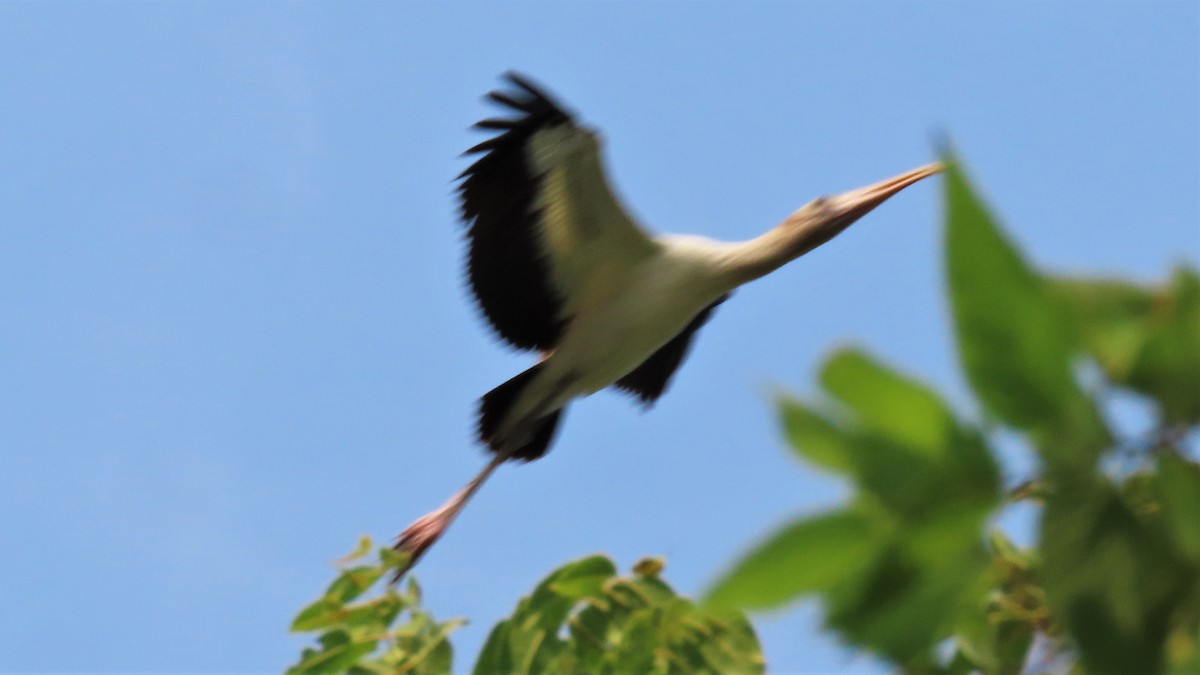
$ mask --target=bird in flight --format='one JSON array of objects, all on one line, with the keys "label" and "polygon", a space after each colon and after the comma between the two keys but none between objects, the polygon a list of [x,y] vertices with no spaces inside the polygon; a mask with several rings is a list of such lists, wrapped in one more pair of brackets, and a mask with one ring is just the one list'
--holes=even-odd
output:
[{"label": "bird in flight", "polygon": [[471,291],[494,331],[512,346],[538,354],[536,364],[481,397],[477,437],[493,456],[487,466],[444,505],[414,522],[400,536],[395,548],[410,555],[410,566],[438,539],[490,474],[505,461],[534,461],[546,453],[569,403],[611,386],[649,406],[661,396],[686,355],[696,333],[737,287],[766,275],[828,241],[902,189],[941,171],[940,164],[930,164],[860,189],[815,199],[757,238],[731,243],[690,235],[652,235],[629,215],[605,176],[598,135],[527,78],[511,72],[504,76],[509,86],[487,95],[511,114],[478,122],[474,127],[495,134],[464,153],[479,156],[459,177],[458,195],[468,235],[467,268]]}]

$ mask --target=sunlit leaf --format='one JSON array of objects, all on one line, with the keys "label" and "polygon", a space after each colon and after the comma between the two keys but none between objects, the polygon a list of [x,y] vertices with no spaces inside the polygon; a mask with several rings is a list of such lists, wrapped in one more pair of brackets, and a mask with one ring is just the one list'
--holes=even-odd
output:
[{"label": "sunlit leaf", "polygon": [[661,574],[665,567],[665,560],[661,557],[647,557],[639,560],[635,563],[632,569],[634,573],[642,576],[657,577]]},{"label": "sunlit leaf", "polygon": [[706,604],[722,607],[768,608],[793,600],[804,594],[828,589],[858,574],[870,563],[878,543],[873,537],[873,523],[865,514],[850,510],[843,510],[794,522],[774,534],[748,554],[718,581],[709,592]]},{"label": "sunlit leaf", "polygon": [[1047,279],[1048,288],[1069,319],[1070,328],[1085,351],[1094,359],[1111,381],[1118,383],[1124,383],[1147,338],[1148,319],[1158,298],[1153,290],[1120,279],[1088,279],[1068,277],[1053,277]]},{"label": "sunlit leaf", "polygon": [[804,459],[820,466],[843,474],[854,467],[854,463],[844,432],[822,415],[798,400],[782,396],[778,401],[778,406],[783,423],[784,432],[791,446]]},{"label": "sunlit leaf", "polygon": [[343,609],[339,618],[350,630],[361,629],[367,632],[381,632],[387,629],[405,607],[399,596],[389,593],[369,601],[349,606]]},{"label": "sunlit leaf", "polygon": [[490,632],[473,670],[474,675],[487,675],[493,673],[516,673],[512,652],[509,646],[510,641],[509,636],[512,620],[505,620],[496,624]]},{"label": "sunlit leaf", "polygon": [[391,571],[397,569],[407,568],[411,562],[411,555],[407,553],[398,551],[392,548],[381,548],[379,551],[382,565],[386,571]]},{"label": "sunlit leaf", "polygon": [[596,556],[569,564],[551,574],[527,597],[521,600],[513,614],[493,627],[474,670],[476,674],[573,672],[584,673],[762,673],[761,650],[748,622],[740,614],[700,609],[680,597],[658,576],[662,568],[661,559],[648,566],[644,560],[639,573],[618,577],[609,559]]},{"label": "sunlit leaf", "polygon": [[338,566],[345,566],[364,557],[371,552],[373,545],[371,537],[367,535],[363,535],[354,549],[350,552],[338,560]]},{"label": "sunlit leaf", "polygon": [[393,650],[381,660],[392,668],[387,672],[401,672],[416,675],[449,675],[451,668],[453,651],[447,637],[464,624],[465,620],[459,619],[442,622],[425,621],[417,622],[421,625],[414,631],[409,627],[400,629],[397,633]]},{"label": "sunlit leaf", "polygon": [[326,597],[334,601],[345,603],[358,597],[367,590],[384,574],[385,570],[377,566],[360,566],[344,570],[326,591]]},{"label": "sunlit leaf", "polygon": [[[417,604],[420,599],[419,589],[411,578],[408,590],[402,593],[391,587],[385,587],[381,595],[357,602],[352,602],[372,587],[379,578],[389,570],[388,549],[382,549],[378,565],[362,565],[342,571],[328,588],[325,595],[302,610],[293,621],[292,629],[298,631],[325,631],[318,636],[319,648],[305,648],[300,662],[289,673],[318,673],[345,672],[362,675],[404,672],[413,675],[448,675],[451,668],[452,650],[445,636],[462,624],[461,620],[438,622]],[[360,561],[367,556],[357,549],[349,558]],[[407,622],[396,625],[401,614],[406,614]]]},{"label": "sunlit leaf", "polygon": [[308,631],[315,630],[335,624],[340,620],[339,615],[342,610],[342,604],[328,598],[322,597],[306,607],[295,617],[289,630],[296,631]]},{"label": "sunlit leaf", "polygon": [[[959,427],[952,418],[939,420],[922,428],[938,428],[936,435],[913,432],[923,425],[906,425],[898,420],[892,426],[886,413],[867,413],[874,425],[853,416],[838,424],[797,400],[781,399],[781,408],[789,438],[802,456],[816,460],[827,466],[836,464],[839,471],[855,479],[857,487],[879,501],[891,513],[903,519],[921,520],[945,505],[992,505],[999,497],[999,472],[994,459],[979,433]],[[843,387],[853,377],[841,374],[852,368],[861,373],[868,367],[879,376],[875,381],[887,380],[894,391],[909,389],[901,378],[863,356],[855,356],[853,367],[844,353],[835,359],[836,366],[828,368]],[[931,392],[922,389],[919,397],[925,404],[912,406],[949,413]],[[848,396],[865,401],[870,397]]]},{"label": "sunlit leaf", "polygon": [[907,446],[935,456],[947,450],[955,422],[949,411],[932,391],[886,367],[860,351],[847,349],[835,353],[826,362],[819,377],[823,387],[853,411],[858,422],[864,427]]},{"label": "sunlit leaf", "polygon": [[938,519],[941,512],[966,508],[978,516],[978,508],[988,508],[999,499],[999,470],[986,445],[978,434],[963,430],[955,433],[952,443],[940,458],[934,459],[888,437],[861,433],[853,435],[850,446],[856,459],[857,486],[860,491],[876,499],[893,516],[907,523],[916,524]]},{"label": "sunlit leaf", "polygon": [[976,395],[993,416],[1019,429],[1034,432],[1042,440],[1042,450],[1053,458],[1089,463],[1108,442],[1108,435],[1095,408],[1079,388],[1072,373],[1072,342],[1070,329],[1042,279],[1006,238],[953,159],[946,157],[946,261],[951,302],[961,362]]},{"label": "sunlit leaf", "polygon": [[318,650],[306,650],[300,663],[286,671],[290,675],[325,673],[333,673],[346,670],[362,658],[375,650],[378,641],[367,639],[355,640],[348,632],[339,630],[326,633],[319,639],[322,648]]}]

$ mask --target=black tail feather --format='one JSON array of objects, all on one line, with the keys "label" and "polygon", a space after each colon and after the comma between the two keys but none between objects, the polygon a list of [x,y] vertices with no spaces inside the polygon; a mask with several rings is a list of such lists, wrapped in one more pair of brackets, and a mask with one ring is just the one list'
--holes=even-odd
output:
[{"label": "black tail feather", "polygon": [[[478,427],[479,439],[493,452],[501,452],[507,450],[503,446],[504,439],[496,438],[497,430],[524,388],[536,375],[543,364],[537,364],[495,388],[481,398]],[[539,458],[545,454],[554,436],[562,411],[559,409],[533,422],[533,427],[528,433],[529,440],[516,449],[509,452],[510,458],[531,461]]]},{"label": "black tail feather", "polygon": [[518,451],[514,453],[512,457],[526,461],[530,461],[540,458],[546,453],[555,434],[563,409],[559,409],[539,419],[530,441],[522,446]]}]

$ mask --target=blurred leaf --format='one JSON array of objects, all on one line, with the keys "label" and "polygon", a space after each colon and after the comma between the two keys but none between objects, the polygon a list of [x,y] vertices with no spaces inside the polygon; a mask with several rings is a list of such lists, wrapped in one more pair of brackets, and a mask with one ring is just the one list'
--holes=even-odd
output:
[{"label": "blurred leaf", "polygon": [[967,510],[976,517],[997,503],[1000,497],[999,470],[981,435],[971,430],[957,430],[946,440],[950,443],[936,460],[894,439],[856,429],[848,434],[847,446],[851,448],[860,492],[876,500],[894,517],[908,524],[916,525],[941,518],[942,514]]},{"label": "blurred leaf", "polygon": [[954,672],[971,673],[981,672],[998,675],[1017,675],[1024,672],[1024,668],[1035,633],[1035,627],[1027,622],[1012,620],[993,620],[982,604],[969,613],[964,613],[955,626],[955,644],[958,650],[955,659],[962,665]]},{"label": "blurred leaf", "polygon": [[640,559],[634,565],[632,569],[634,573],[640,576],[654,577],[658,577],[665,567],[665,560],[661,557],[654,556]]},{"label": "blurred leaf", "polygon": [[717,607],[737,607],[758,609],[774,607],[804,594],[828,589],[861,573],[870,563],[878,543],[874,538],[872,521],[863,514],[852,510],[841,510],[824,515],[796,521],[776,533],[748,554],[709,591],[706,604]]},{"label": "blurred leaf", "polygon": [[1132,388],[1155,399],[1161,406],[1165,423],[1200,422],[1200,279],[1195,270],[1183,268],[1176,272],[1169,287],[1147,288],[1123,281],[1059,278],[1052,281],[1052,289],[1061,306],[1072,319],[1079,341],[1114,383]]},{"label": "blurred leaf", "polygon": [[1175,543],[1182,552],[1196,561],[1200,561],[1200,466],[1181,457],[1171,454],[1164,454],[1159,463],[1158,483],[1161,491],[1166,520],[1172,528]]},{"label": "blurred leaf", "polygon": [[840,586],[832,593],[826,594],[827,624],[852,643],[869,648],[906,667],[922,670],[932,665],[933,647],[950,635],[957,616],[970,608],[971,591],[983,583],[987,562],[981,551],[963,551],[935,566],[921,565],[899,542],[877,558],[861,584]]},{"label": "blurred leaf", "polygon": [[321,650],[305,649],[301,662],[287,671],[288,675],[299,675],[305,673],[333,673],[347,670],[360,659],[375,650],[377,644],[376,640],[355,640],[344,629],[326,633],[320,637]]},{"label": "blurred leaf", "polygon": [[1047,278],[1049,290],[1070,319],[1070,325],[1080,343],[1095,360],[1111,381],[1124,383],[1147,337],[1146,321],[1157,299],[1154,291],[1123,280],[1113,279],[1087,279],[1063,277]]},{"label": "blurred leaf", "polygon": [[411,555],[394,549],[389,547],[379,549],[379,553],[381,560],[381,564],[385,572],[403,568],[407,569],[411,562]]},{"label": "blurred leaf", "polygon": [[290,628],[293,631],[309,631],[333,625],[338,622],[338,615],[342,608],[342,604],[328,598],[322,597],[304,608],[295,618]]},{"label": "blurred leaf", "polygon": [[1074,379],[1071,364],[1071,333],[1043,281],[1002,233],[951,156],[946,158],[946,258],[951,302],[961,361],[974,391],[990,414],[1019,429],[1036,433],[1042,451],[1052,458],[1089,463],[1108,442],[1109,436],[1090,400],[1082,394]]},{"label": "blurred leaf", "polygon": [[913,522],[936,516],[938,509],[978,506],[989,508],[999,499],[999,471],[991,452],[978,432],[958,426],[949,409],[933,392],[858,351],[842,350],[831,356],[822,369],[822,383],[849,409],[838,421],[794,399],[781,398],[780,408],[788,438],[801,455],[856,479],[858,489],[880,502],[894,516]]},{"label": "blurred leaf", "polygon": [[422,597],[422,593],[420,585],[415,576],[410,576],[407,580],[407,584],[406,599],[412,604],[417,605],[421,603]]},{"label": "blurred leaf", "polygon": [[1173,277],[1170,299],[1155,309],[1154,324],[1129,376],[1129,383],[1136,389],[1154,397],[1161,404],[1165,423],[1200,423],[1200,278],[1194,270],[1179,269]]},{"label": "blurred leaf", "polygon": [[1044,605],[1044,597],[1034,573],[1035,561],[1031,552],[1018,550],[999,530],[991,530],[987,536],[992,560],[991,589],[987,594],[978,594],[974,607],[960,614],[954,626],[955,641],[958,650],[954,658],[959,667],[954,672],[969,673],[979,672],[1016,675],[1023,672],[1035,634],[1040,630],[1050,630],[1049,615]]},{"label": "blurred leaf", "polygon": [[340,620],[353,631],[357,629],[361,629],[368,633],[384,632],[404,609],[405,605],[395,593],[388,593],[382,596],[369,601],[346,607],[341,613]]},{"label": "blurred leaf", "polygon": [[923,386],[887,368],[860,351],[845,349],[835,353],[826,361],[819,377],[824,389],[852,409],[859,424],[872,431],[935,457],[946,450],[954,427],[953,417],[936,394]]},{"label": "blurred leaf", "polygon": [[1180,600],[1179,590],[1189,584],[1183,567],[1159,532],[1141,521],[1107,479],[1069,474],[1057,478],[1055,496],[1046,503],[1040,543],[1045,586],[1052,608],[1064,619],[1078,643],[1083,664],[1090,673],[1153,673],[1162,670],[1167,623],[1175,604]]},{"label": "blurred leaf", "polygon": [[988,591],[992,568],[980,542],[983,525],[1000,502],[999,468],[982,434],[958,422],[936,393],[856,350],[842,350],[832,355],[821,370],[823,388],[838,400],[834,412],[826,413],[795,400],[783,399],[780,409],[789,438],[803,456],[835,469],[853,480],[857,494],[852,506],[824,515],[795,521],[752,551],[715,585],[708,598],[709,605],[754,608],[774,607],[802,595],[815,593],[824,601],[828,625],[853,644],[873,650],[912,670],[932,670],[935,644],[952,635],[955,621]]},{"label": "blurred leaf", "polygon": [[473,672],[477,675],[484,675],[490,673],[516,673],[512,652],[509,648],[511,623],[508,619],[496,624],[490,632],[475,665]]},{"label": "blurred leaf", "polygon": [[464,624],[465,620],[459,619],[438,623],[422,615],[394,633],[393,648],[380,659],[379,663],[386,666],[388,673],[404,672],[414,675],[448,675],[451,671],[453,650],[448,640],[448,635]]},{"label": "blurred leaf", "polygon": [[343,567],[366,556],[371,552],[373,545],[371,536],[363,535],[354,549],[337,561],[338,566]]},{"label": "blurred leaf", "polygon": [[815,464],[839,473],[845,473],[853,468],[853,461],[842,431],[823,416],[798,400],[782,396],[778,401],[778,406],[783,423],[784,431],[791,447],[797,451],[801,457]]},{"label": "blurred leaf", "polygon": [[330,600],[343,603],[348,602],[358,597],[378,581],[386,571],[382,567],[370,565],[368,566],[360,566],[344,570],[327,589],[326,596]]}]

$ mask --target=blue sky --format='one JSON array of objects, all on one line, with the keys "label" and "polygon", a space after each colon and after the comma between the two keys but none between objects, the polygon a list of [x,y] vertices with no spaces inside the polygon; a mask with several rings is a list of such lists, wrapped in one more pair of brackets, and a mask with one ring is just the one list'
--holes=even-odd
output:
[{"label": "blue sky", "polygon": [[[332,561],[366,532],[384,541],[457,489],[484,461],[471,439],[475,398],[530,363],[497,344],[466,297],[452,190],[461,151],[479,139],[464,128],[490,112],[479,98],[511,67],[533,75],[606,135],[609,166],[620,191],[649,228],[737,239],[756,234],[815,196],[859,186],[931,160],[931,137],[947,132],[1015,238],[1038,263],[1065,271],[1161,279],[1172,265],[1200,258],[1200,13],[1191,3],[762,3],[758,4],[40,3],[0,3],[0,382],[0,534],[6,610],[0,618],[0,669],[275,671],[294,660],[304,639],[285,634],[291,616],[329,581]],[[624,397],[603,393],[572,407],[553,453],[539,463],[503,469],[417,571],[435,613],[474,620],[456,636],[461,666],[471,663],[489,627],[556,564],[599,550],[626,567],[647,553],[667,556],[667,577],[684,593],[699,593],[750,543],[790,517],[836,504],[845,488],[792,459],[781,443],[768,401],[779,387],[811,395],[815,367],[838,344],[857,343],[929,381],[967,410],[971,404],[957,372],[941,283],[938,183],[909,188],[825,248],[739,293],[715,314],[668,394],[644,415]],[[820,633],[816,609],[807,605],[763,617],[759,624],[773,671],[880,670]]]}]

